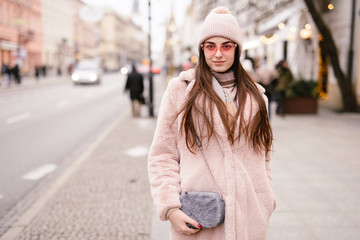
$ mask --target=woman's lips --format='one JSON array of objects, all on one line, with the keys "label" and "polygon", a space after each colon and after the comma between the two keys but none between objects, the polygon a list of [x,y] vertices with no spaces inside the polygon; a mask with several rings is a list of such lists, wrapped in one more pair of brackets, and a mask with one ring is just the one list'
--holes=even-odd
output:
[{"label": "woman's lips", "polygon": [[212,62],[216,65],[221,65],[225,62],[223,61],[214,61]]}]

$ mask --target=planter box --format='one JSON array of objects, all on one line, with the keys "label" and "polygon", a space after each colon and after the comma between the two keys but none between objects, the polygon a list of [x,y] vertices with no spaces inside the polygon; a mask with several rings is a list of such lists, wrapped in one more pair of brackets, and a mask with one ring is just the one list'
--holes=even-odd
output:
[{"label": "planter box", "polygon": [[317,98],[313,97],[294,97],[292,98],[285,98],[284,103],[284,108],[285,114],[300,113],[307,113],[312,114],[317,113],[318,107],[318,103]]}]

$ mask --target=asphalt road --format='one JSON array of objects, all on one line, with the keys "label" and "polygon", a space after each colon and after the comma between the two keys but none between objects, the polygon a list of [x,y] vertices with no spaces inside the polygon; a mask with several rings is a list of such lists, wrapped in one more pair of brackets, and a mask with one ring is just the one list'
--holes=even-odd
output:
[{"label": "asphalt road", "polygon": [[102,85],[87,85],[75,86],[70,82],[65,81],[60,84],[26,88],[19,88],[15,90],[1,91],[0,96],[0,221],[11,213],[15,215],[20,202],[30,201],[35,192],[58,174],[74,159],[78,156],[91,140],[101,133],[104,128],[118,117],[129,105],[128,97],[123,91],[125,83],[125,77],[119,74],[103,75]]}]

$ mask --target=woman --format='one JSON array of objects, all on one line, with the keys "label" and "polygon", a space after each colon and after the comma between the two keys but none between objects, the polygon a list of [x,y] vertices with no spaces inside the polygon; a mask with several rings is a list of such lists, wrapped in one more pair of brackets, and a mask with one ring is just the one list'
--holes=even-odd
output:
[{"label": "woman", "polygon": [[[237,21],[227,8],[220,7],[213,10],[204,21],[198,45],[199,51],[199,60],[196,68],[181,73],[177,78],[171,80],[163,97],[159,113],[156,131],[149,155],[148,171],[152,194],[161,220],[169,220],[171,224],[170,235],[171,239],[212,239],[255,240],[265,239],[269,218],[275,207],[275,201],[269,164],[272,139],[272,133],[267,113],[267,101],[262,87],[254,83],[239,62],[242,45],[242,35]],[[180,194],[186,191],[218,191],[217,184],[225,201],[225,222],[215,228],[205,229],[196,221],[181,211]],[[202,143],[203,152],[196,146],[196,135]],[[214,178],[216,185],[206,165],[205,158]],[[196,227],[189,228],[187,223]]]}]

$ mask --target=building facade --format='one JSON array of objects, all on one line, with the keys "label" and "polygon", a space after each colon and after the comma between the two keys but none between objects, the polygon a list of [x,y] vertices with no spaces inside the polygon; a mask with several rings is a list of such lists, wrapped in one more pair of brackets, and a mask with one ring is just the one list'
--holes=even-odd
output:
[{"label": "building facade", "polygon": [[44,64],[53,74],[62,75],[70,74],[72,67],[77,63],[75,62],[83,58],[93,58],[97,56],[98,33],[97,22],[82,15],[81,13],[91,8],[81,1],[79,0],[64,0],[58,1],[46,0],[42,0],[43,24],[43,40],[44,44],[43,59]]},{"label": "building facade", "polygon": [[147,38],[141,27],[134,23],[131,19],[121,16],[113,11],[94,8],[85,4],[82,0],[0,0],[0,65],[4,63],[12,67],[19,63],[22,75],[35,73],[35,67],[44,67],[47,73],[55,75],[68,75],[77,61],[86,58],[101,58],[105,70],[119,70],[121,66],[134,62],[140,63],[146,58],[147,50]]},{"label": "building facade", "polygon": [[[339,88],[329,60],[323,57],[321,36],[303,0],[246,0],[242,1],[228,0],[194,0],[192,4],[193,12],[189,11],[188,19],[196,19],[195,24],[199,26],[212,8],[219,6],[227,6],[238,19],[244,35],[242,59],[247,58],[253,60],[258,60],[272,67],[279,61],[284,59],[288,61],[296,78],[311,79],[318,80],[322,87],[322,99],[321,104],[333,109],[342,109],[342,102]],[[320,1],[313,1],[316,5],[318,10],[332,33],[337,49],[342,70],[347,74],[347,68],[349,61],[349,55],[351,51],[353,64],[352,81],[357,92],[358,104],[360,100],[360,61],[359,34],[360,22],[359,18],[360,6],[360,0],[322,0]],[[354,29],[353,48],[350,48],[351,30]],[[192,54],[197,55],[197,49],[192,48]],[[352,22],[351,13],[355,11],[355,18]]]},{"label": "building facade", "polygon": [[51,1],[53,0],[42,0],[42,14],[43,12],[42,24],[44,29],[43,36],[43,65],[47,67],[49,73],[61,75],[67,73],[67,66],[74,60],[74,17],[75,13],[73,5],[73,0]]},{"label": "building facade", "polygon": [[[98,51],[99,37],[100,36],[98,24],[101,19],[102,15],[102,10],[96,9],[86,5],[80,0],[72,0],[74,5],[75,13],[73,19],[73,23],[74,29],[73,36],[75,57],[75,61],[85,58],[95,58],[99,55]],[[95,18],[94,15],[98,15]]]},{"label": "building facade", "polygon": [[99,55],[101,58],[102,64],[105,71],[118,71],[120,68],[133,62],[140,63],[146,58],[147,48],[147,41],[145,33],[142,31],[141,27],[135,24],[131,19],[121,16],[112,10],[106,10],[102,19],[99,23],[99,30],[100,34],[99,43]]},{"label": "building facade", "polygon": [[0,0],[0,64],[5,64],[13,68],[17,64],[23,73],[27,74],[33,71],[34,67],[38,64],[42,64],[42,48],[43,42],[42,35],[43,31],[41,21],[42,21],[41,0]]}]

